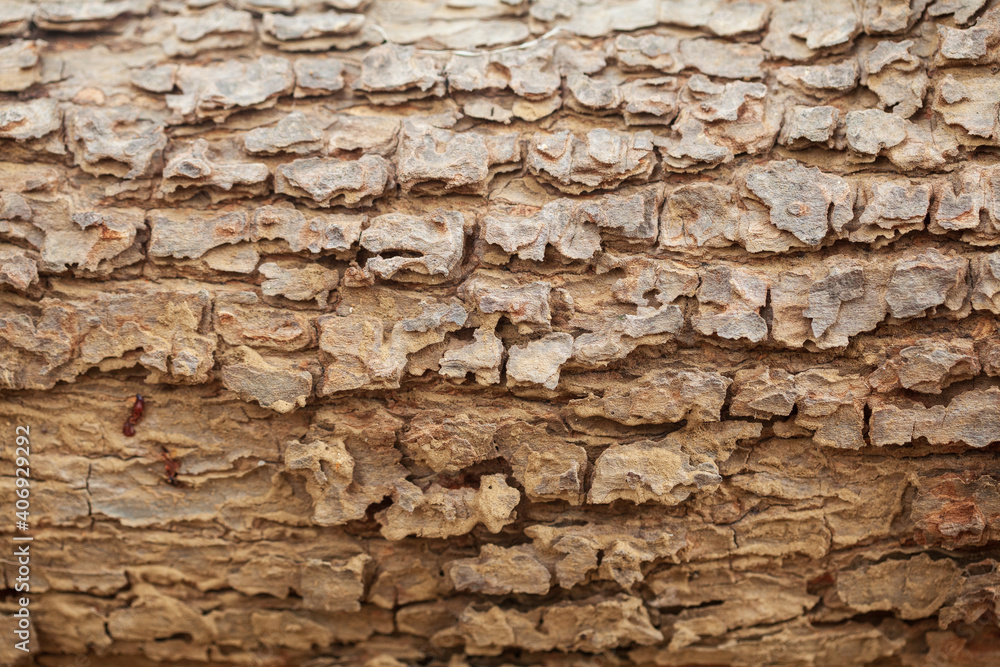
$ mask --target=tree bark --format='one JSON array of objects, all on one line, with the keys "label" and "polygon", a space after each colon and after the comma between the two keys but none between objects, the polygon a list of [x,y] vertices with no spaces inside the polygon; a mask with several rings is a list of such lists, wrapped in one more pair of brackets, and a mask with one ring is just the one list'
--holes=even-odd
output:
[{"label": "tree bark", "polygon": [[[991,0],[816,0],[403,3],[357,0],[90,0],[78,3],[9,3],[0,8],[0,369],[5,543],[30,546],[30,591],[20,589],[18,557],[5,555],[1,663],[73,666],[220,665],[551,665],[1000,665],[1000,335],[999,5]],[[30,655],[15,647],[20,597],[30,597]]]}]

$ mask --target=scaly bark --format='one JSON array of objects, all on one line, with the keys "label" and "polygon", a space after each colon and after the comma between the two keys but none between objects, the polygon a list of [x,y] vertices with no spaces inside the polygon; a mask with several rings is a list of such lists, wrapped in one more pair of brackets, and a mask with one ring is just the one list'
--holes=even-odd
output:
[{"label": "scaly bark", "polygon": [[[32,619],[36,665],[451,665],[1000,665],[1000,462],[1000,162],[1000,6],[989,0],[647,0],[438,3],[349,0],[89,0],[3,4],[0,14],[0,400],[9,454],[15,425],[31,426]],[[12,663],[15,563],[6,556],[0,662]],[[13,457],[3,457],[3,508],[14,508]],[[146,405],[131,437],[122,431],[137,392]]]}]

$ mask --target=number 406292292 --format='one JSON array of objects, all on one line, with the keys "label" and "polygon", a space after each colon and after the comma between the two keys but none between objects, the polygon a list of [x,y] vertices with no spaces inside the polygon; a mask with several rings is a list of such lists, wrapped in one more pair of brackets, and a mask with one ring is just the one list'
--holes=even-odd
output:
[{"label": "number 406292292", "polygon": [[15,504],[17,511],[16,516],[19,521],[27,522],[29,514],[28,510],[29,506],[28,498],[30,493],[29,487],[30,470],[29,466],[30,446],[29,437],[31,428],[27,426],[18,426],[15,430],[16,437],[15,464],[16,492],[18,499]]}]

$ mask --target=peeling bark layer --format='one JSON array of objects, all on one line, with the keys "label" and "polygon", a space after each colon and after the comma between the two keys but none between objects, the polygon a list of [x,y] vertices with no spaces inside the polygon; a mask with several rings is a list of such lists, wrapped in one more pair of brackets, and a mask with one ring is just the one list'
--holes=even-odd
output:
[{"label": "peeling bark layer", "polygon": [[[33,665],[449,665],[1000,665],[1000,248],[1000,5],[986,0],[685,0],[410,2],[350,0],[90,0],[4,4],[0,10],[0,409],[8,443],[17,425],[30,425]],[[11,665],[16,563],[5,558],[1,661]],[[3,457],[2,507],[15,507],[13,462]],[[146,405],[131,437],[122,431],[137,392]]]}]

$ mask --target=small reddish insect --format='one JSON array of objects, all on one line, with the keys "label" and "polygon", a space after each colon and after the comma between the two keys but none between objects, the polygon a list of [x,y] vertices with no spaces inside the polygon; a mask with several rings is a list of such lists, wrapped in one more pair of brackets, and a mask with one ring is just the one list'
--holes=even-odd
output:
[{"label": "small reddish insect", "polygon": [[132,409],[131,413],[124,423],[123,430],[123,434],[128,437],[135,436],[135,426],[140,420],[143,414],[144,408],[144,399],[141,395],[137,393]]},{"label": "small reddish insect", "polygon": [[165,471],[167,482],[174,486],[180,486],[181,484],[177,478],[177,474],[181,465],[181,461],[174,459],[166,448],[161,446],[161,458],[165,464]]}]

